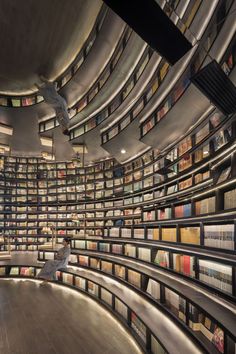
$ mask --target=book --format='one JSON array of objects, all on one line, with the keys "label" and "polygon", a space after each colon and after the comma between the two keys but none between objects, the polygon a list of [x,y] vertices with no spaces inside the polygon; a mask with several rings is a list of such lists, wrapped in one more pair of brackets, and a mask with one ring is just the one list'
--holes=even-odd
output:
[{"label": "book", "polygon": [[199,260],[199,280],[222,291],[227,293],[232,294],[232,267],[216,262],[208,261],[200,259]]},{"label": "book", "polygon": [[230,177],[231,171],[231,167],[226,167],[228,168],[223,169],[223,172],[222,170],[218,178],[217,183],[218,184],[226,180]]},{"label": "book", "polygon": [[167,353],[161,345],[153,335],[151,335],[151,352],[154,354],[167,354]]},{"label": "book", "polygon": [[103,261],[102,259],[101,264],[101,270],[107,273],[108,273],[112,274],[113,270],[113,264],[111,262]]},{"label": "book", "polygon": [[229,127],[224,129],[223,129],[216,134],[213,139],[214,150],[217,151],[223,146],[230,141],[232,135],[232,131],[231,127]]},{"label": "book", "polygon": [[124,247],[124,254],[127,256],[136,258],[136,247],[132,245],[126,244]]},{"label": "book", "polygon": [[171,228],[163,227],[161,231],[161,237],[162,241],[175,242],[177,241],[177,232],[176,228]]},{"label": "book", "polygon": [[194,261],[194,257],[193,256],[178,254],[173,253],[173,269],[177,272],[181,273],[188,276],[195,277]]},{"label": "book", "polygon": [[75,286],[81,289],[85,290],[86,288],[86,280],[83,278],[76,276],[75,279]]},{"label": "book", "polygon": [[224,193],[224,208],[225,210],[230,209],[232,209],[236,207],[236,189],[233,189]]},{"label": "book", "polygon": [[125,279],[126,273],[125,267],[117,264],[115,264],[115,275],[121,278]]},{"label": "book", "polygon": [[126,305],[116,297],[115,298],[115,311],[117,311],[120,315],[126,319],[127,319],[128,313],[128,309]]},{"label": "book", "polygon": [[137,239],[144,239],[144,237],[145,229],[143,228],[136,228],[133,230],[134,236],[134,238]]},{"label": "book", "polygon": [[195,227],[191,226],[193,227],[180,227],[180,239],[181,243],[185,243],[192,244],[200,245],[200,227]]},{"label": "book", "polygon": [[155,257],[154,262],[155,263],[161,266],[161,267],[165,267],[169,268],[169,252],[161,250],[158,250]]},{"label": "book", "polygon": [[151,210],[149,211],[143,212],[143,220],[146,221],[155,221],[156,217],[155,212],[155,210]]},{"label": "book", "polygon": [[135,286],[139,288],[141,287],[141,274],[132,270],[128,269],[128,282]]},{"label": "book", "polygon": [[192,166],[192,155],[187,153],[186,152],[183,156],[182,154],[183,158],[179,161],[178,167],[179,165],[179,171],[181,172]]},{"label": "book", "polygon": [[188,137],[182,140],[178,147],[179,156],[181,156],[186,153],[186,152],[192,148],[192,141],[191,136],[188,136]]},{"label": "book", "polygon": [[186,302],[183,298],[173,291],[165,287],[165,305],[178,317],[185,321],[186,303]]},{"label": "book", "polygon": [[152,279],[149,279],[148,282],[147,288],[146,292],[151,295],[154,299],[159,300],[160,300],[160,284],[156,281]]},{"label": "book", "polygon": [[219,351],[220,353],[224,353],[224,333],[222,329],[220,327],[216,326],[215,327],[213,335],[212,342]]},{"label": "book", "polygon": [[155,240],[159,240],[159,228],[148,228],[147,231],[147,239]]},{"label": "book", "polygon": [[176,218],[187,217],[191,216],[191,205],[192,204],[188,203],[186,204],[175,206],[175,216]]},{"label": "book", "polygon": [[138,247],[138,258],[144,261],[150,262],[151,260],[151,250],[147,248]]},{"label": "book", "polygon": [[224,224],[220,225],[204,225],[204,245],[210,247],[214,247],[223,249],[227,249],[234,250],[234,225],[232,224]]},{"label": "book", "polygon": [[146,327],[143,323],[132,310],[131,315],[131,328],[133,328],[136,333],[140,336],[144,343],[146,343]]},{"label": "book", "polygon": [[89,293],[93,295],[98,296],[99,292],[99,288],[97,284],[96,284],[91,281],[89,281],[87,282],[88,286],[88,293]]},{"label": "book", "polygon": [[101,287],[101,300],[108,304],[108,305],[112,306],[112,293],[111,293],[107,290]]},{"label": "book", "polygon": [[130,228],[121,228],[121,237],[124,238],[131,238],[132,236],[132,229]]},{"label": "book", "polygon": [[167,208],[158,209],[158,220],[170,219],[171,217],[171,208],[165,207]]},{"label": "book", "polygon": [[215,212],[215,196],[213,197],[211,197],[198,201],[195,202],[195,214],[198,215],[213,213]]}]

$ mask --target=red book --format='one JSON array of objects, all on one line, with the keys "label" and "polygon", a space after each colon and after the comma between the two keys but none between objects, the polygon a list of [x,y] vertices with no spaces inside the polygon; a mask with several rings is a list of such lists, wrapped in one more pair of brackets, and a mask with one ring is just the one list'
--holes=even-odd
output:
[{"label": "red book", "polygon": [[190,256],[184,255],[183,258],[184,259],[183,266],[184,274],[186,275],[190,275]]}]

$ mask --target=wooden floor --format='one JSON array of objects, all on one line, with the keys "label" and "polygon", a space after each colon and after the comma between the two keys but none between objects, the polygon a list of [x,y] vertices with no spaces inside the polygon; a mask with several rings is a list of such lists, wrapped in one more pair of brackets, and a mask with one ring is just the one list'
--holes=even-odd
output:
[{"label": "wooden floor", "polygon": [[125,330],[112,318],[110,314],[94,301],[84,295],[56,285],[39,286],[39,282],[28,280],[11,280],[0,279],[0,354],[132,354],[139,354],[141,353]]}]

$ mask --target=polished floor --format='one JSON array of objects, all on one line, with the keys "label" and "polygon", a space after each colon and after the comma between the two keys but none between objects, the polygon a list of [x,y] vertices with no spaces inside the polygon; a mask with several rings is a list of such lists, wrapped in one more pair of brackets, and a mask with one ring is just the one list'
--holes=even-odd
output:
[{"label": "polished floor", "polygon": [[86,296],[75,291],[52,284],[41,286],[39,282],[28,280],[0,279],[0,354],[130,354],[140,354],[141,352],[132,339],[123,328],[110,314],[94,301]]}]

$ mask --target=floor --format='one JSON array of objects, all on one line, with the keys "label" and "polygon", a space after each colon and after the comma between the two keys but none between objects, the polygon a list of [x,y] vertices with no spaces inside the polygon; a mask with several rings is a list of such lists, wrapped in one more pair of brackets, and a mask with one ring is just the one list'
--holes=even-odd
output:
[{"label": "floor", "polygon": [[105,310],[93,300],[82,294],[75,291],[52,284],[41,286],[39,282],[34,280],[6,279],[0,279],[0,354],[130,354],[140,354],[141,352],[132,339],[119,323]]}]

